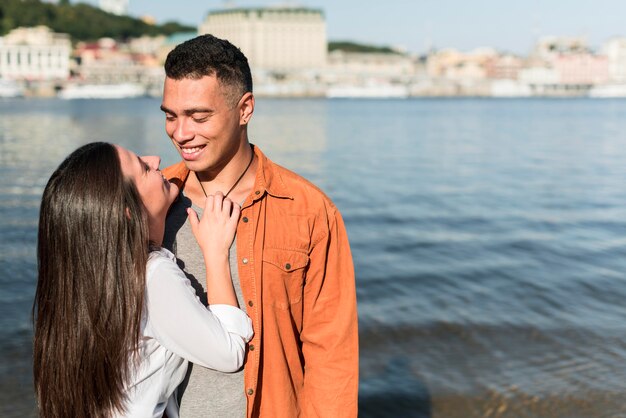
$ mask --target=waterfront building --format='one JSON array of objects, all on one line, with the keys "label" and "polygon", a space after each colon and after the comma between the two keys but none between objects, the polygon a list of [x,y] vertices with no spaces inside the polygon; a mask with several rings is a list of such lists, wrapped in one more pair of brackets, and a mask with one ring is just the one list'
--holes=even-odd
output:
[{"label": "waterfront building", "polygon": [[541,38],[536,44],[532,53],[531,52],[531,57],[541,59],[549,62],[554,60],[557,56],[589,53],[590,50],[585,39],[581,37],[560,37],[551,36]]},{"label": "waterfront building", "polygon": [[413,58],[403,53],[383,52],[356,52],[340,50],[334,50],[328,54],[328,64],[326,68],[321,74],[320,79],[327,86],[326,97],[404,97],[408,96],[408,87],[416,73],[416,64]]},{"label": "waterfront building", "polygon": [[518,81],[523,84],[528,86],[533,96],[553,96],[557,97],[576,96],[583,96],[587,94],[590,86],[587,84],[564,84],[562,81],[562,71],[557,70],[552,63],[536,58],[528,60],[526,67],[520,70],[518,74]]},{"label": "waterfront building", "polygon": [[443,77],[452,80],[469,82],[467,81],[481,80],[486,78],[486,71],[484,66],[478,61],[471,59],[464,59],[455,65],[447,67]]},{"label": "waterfront building", "polygon": [[128,12],[128,8],[129,0],[99,0],[99,8],[109,13],[117,15],[126,15]]},{"label": "waterfront building", "polygon": [[205,20],[198,28],[199,34],[211,34],[217,37],[226,39],[241,49],[248,59],[253,71],[260,70],[282,73],[298,70],[322,69],[326,64],[327,52],[327,42],[325,18],[321,10],[302,8],[237,8],[209,12]]},{"label": "waterfront building", "polygon": [[543,86],[556,85],[561,81],[558,73],[552,66],[545,62],[541,61],[530,61],[527,66],[519,71],[518,76],[518,80],[531,85]]},{"label": "waterfront building", "polygon": [[560,55],[553,60],[553,64],[556,71],[559,75],[559,80],[561,84],[571,86],[577,85],[589,88],[593,85],[606,83],[609,78],[609,68],[607,56],[595,55],[588,53],[579,53],[577,54],[566,54]]},{"label": "waterfront building", "polygon": [[137,83],[152,88],[161,84],[163,80],[162,64],[154,53],[148,52],[144,53],[132,50],[131,44],[119,43],[110,38],[102,38],[96,42],[90,43],[80,42],[75,49],[74,54],[76,65],[74,69],[75,81],[91,84],[108,84]]},{"label": "waterfront building", "polygon": [[524,67],[524,62],[522,58],[511,54],[504,54],[492,57],[485,62],[485,72],[487,78],[495,80],[517,80],[519,72]]},{"label": "waterfront building", "polygon": [[603,45],[602,52],[607,58],[608,62],[608,71],[609,81],[613,83],[626,83],[626,38],[613,38]]},{"label": "waterfront building", "polygon": [[492,79],[490,83],[489,96],[492,97],[530,97],[533,93],[530,85],[513,79]]},{"label": "waterfront building", "polygon": [[163,46],[165,45],[167,37],[165,35],[151,36],[146,35],[136,38],[131,38],[128,43],[129,51],[136,54],[158,56]]},{"label": "waterfront building", "polygon": [[392,82],[398,82],[403,81],[415,74],[415,64],[413,59],[408,55],[397,53],[352,52],[340,50],[336,50],[328,53],[328,61],[324,76],[330,79],[353,79],[376,78],[384,78]]},{"label": "waterfront building", "polygon": [[0,39],[0,78],[18,80],[37,81],[65,79],[69,76],[70,68],[71,41],[68,34],[55,33],[46,26],[38,26],[29,28],[16,28]]},{"label": "waterfront building", "polygon": [[440,51],[432,52],[427,58],[427,71],[430,76],[435,78],[440,77],[446,78],[452,80],[481,80],[487,78],[486,64],[498,56],[498,52],[491,48],[480,48],[467,53],[463,53],[454,49],[445,49]]},{"label": "waterfront building", "polygon": [[526,68],[520,71],[518,79],[529,84],[534,95],[551,96],[586,96],[593,86],[606,83],[609,78],[609,68],[607,56],[593,54],[583,37],[544,37],[537,42],[527,62]]},{"label": "waterfront building", "polygon": [[427,57],[426,62],[426,70],[429,77],[434,79],[444,77],[449,68],[458,65],[463,59],[463,54],[458,50],[451,48],[448,48],[437,51],[431,51]]}]

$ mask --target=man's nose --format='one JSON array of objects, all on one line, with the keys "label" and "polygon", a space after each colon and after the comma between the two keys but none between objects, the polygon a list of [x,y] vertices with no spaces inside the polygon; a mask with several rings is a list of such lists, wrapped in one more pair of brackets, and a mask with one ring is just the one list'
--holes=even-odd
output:
[{"label": "man's nose", "polygon": [[187,141],[193,139],[194,135],[193,131],[190,126],[189,122],[184,118],[179,118],[176,122],[175,128],[173,132],[173,139],[179,142]]}]

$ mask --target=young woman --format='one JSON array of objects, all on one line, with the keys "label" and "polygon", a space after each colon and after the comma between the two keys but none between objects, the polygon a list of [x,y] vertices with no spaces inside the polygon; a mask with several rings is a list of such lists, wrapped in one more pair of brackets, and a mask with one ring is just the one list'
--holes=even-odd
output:
[{"label": "young woman", "polygon": [[41,418],[90,417],[161,417],[166,407],[169,418],[178,417],[173,393],[185,375],[188,361],[226,372],[238,370],[243,364],[246,343],[252,336],[251,321],[238,307],[229,272],[228,251],[234,237],[240,208],[220,195],[208,197],[202,219],[191,210],[189,214],[192,229],[204,254],[206,264],[208,308],[201,304],[184,274],[177,266],[173,254],[160,247],[167,210],[178,194],[177,188],[163,177],[158,169],[159,157],[139,157],[124,148],[105,143],[92,143],[75,150],[53,173],[44,191],[41,205],[38,241],[38,280],[34,308],[34,381]]}]

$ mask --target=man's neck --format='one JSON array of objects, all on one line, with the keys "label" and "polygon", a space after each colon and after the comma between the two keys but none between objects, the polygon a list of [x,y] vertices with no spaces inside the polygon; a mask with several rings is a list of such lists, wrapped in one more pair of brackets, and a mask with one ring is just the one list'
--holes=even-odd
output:
[{"label": "man's neck", "polygon": [[205,197],[220,192],[222,193],[235,202],[242,203],[251,191],[253,187],[256,174],[257,162],[252,147],[247,142],[224,167],[213,172],[191,172],[187,180],[185,190],[186,194],[196,205],[203,206]]}]

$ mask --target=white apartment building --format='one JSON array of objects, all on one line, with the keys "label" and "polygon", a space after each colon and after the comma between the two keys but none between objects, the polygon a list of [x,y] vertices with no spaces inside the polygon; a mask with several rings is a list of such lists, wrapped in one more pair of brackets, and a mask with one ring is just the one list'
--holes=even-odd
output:
[{"label": "white apartment building", "polygon": [[69,76],[70,67],[71,42],[68,34],[55,33],[45,26],[40,26],[31,28],[16,28],[5,36],[0,38],[0,78],[19,80],[48,80],[65,79]]},{"label": "white apartment building", "polygon": [[99,8],[107,12],[117,15],[126,15],[128,12],[128,8],[129,0],[99,0]]},{"label": "white apartment building", "polygon": [[608,65],[609,81],[617,83],[626,83],[626,38],[615,38],[608,41],[602,48],[602,53],[608,58]]},{"label": "white apartment building", "polygon": [[284,72],[298,70],[318,69],[325,66],[327,54],[327,42],[325,18],[321,10],[302,8],[237,8],[210,12],[198,29],[199,34],[211,34],[219,38],[226,39],[241,49],[246,56],[253,70]]}]

